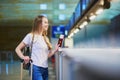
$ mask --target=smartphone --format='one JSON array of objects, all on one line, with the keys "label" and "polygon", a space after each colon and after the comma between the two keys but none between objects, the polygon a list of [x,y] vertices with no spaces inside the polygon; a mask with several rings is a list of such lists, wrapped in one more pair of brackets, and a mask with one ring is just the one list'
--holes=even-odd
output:
[{"label": "smartphone", "polygon": [[60,35],[58,42],[60,48],[61,46],[62,48],[63,39],[64,41],[64,35]]}]

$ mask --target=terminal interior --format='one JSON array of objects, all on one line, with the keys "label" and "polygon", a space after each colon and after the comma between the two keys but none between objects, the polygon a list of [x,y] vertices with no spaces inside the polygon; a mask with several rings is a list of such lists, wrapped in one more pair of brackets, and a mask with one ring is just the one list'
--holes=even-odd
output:
[{"label": "terminal interior", "polygon": [[[120,24],[120,0],[0,0],[0,80],[21,80],[21,76],[20,77],[21,69],[21,62],[15,51],[15,49],[17,46],[22,40],[31,30],[33,23],[34,18],[39,15],[43,15],[47,17],[49,21],[48,37],[54,48],[59,39],[60,34],[64,35],[64,40],[62,44],[62,46],[56,54],[50,58],[48,60],[49,68],[48,66],[49,72],[49,80],[120,80]],[[27,80],[30,78],[29,71],[27,70],[23,70],[23,78],[22,80]]]}]

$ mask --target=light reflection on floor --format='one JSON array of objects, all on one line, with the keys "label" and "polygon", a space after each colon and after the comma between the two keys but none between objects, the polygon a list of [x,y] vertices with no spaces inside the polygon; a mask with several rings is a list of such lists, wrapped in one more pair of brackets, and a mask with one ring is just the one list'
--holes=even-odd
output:
[{"label": "light reflection on floor", "polygon": [[[11,63],[11,62],[2,61],[1,63],[0,61],[0,80],[20,80],[20,61],[15,61]],[[53,69],[51,65],[51,63],[49,63],[49,80],[55,80],[55,75]],[[23,80],[29,80],[29,75],[27,70],[23,70]]]}]

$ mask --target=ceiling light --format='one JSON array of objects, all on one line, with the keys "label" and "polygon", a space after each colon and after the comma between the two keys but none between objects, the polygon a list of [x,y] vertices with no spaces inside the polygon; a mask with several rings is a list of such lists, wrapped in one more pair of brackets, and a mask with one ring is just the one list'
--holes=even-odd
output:
[{"label": "ceiling light", "polygon": [[85,21],[78,27],[80,28],[84,28],[88,23],[89,22]]},{"label": "ceiling light", "polygon": [[71,33],[68,37],[69,38],[71,38],[74,34],[75,33]]},{"label": "ceiling light", "polygon": [[67,6],[63,3],[61,4],[59,4],[59,8],[60,10],[64,10],[66,7]]},{"label": "ceiling light", "polygon": [[85,26],[89,23],[86,21],[84,21],[83,24]]},{"label": "ceiling light", "polygon": [[68,38],[71,38],[69,35]]},{"label": "ceiling light", "polygon": [[47,14],[39,14],[46,17],[47,17]]},{"label": "ceiling light", "polygon": [[103,12],[103,8],[100,8],[94,13],[99,14]]},{"label": "ceiling light", "polygon": [[66,16],[64,14],[60,14],[59,16],[59,20],[65,20]]},{"label": "ceiling light", "polygon": [[92,15],[88,18],[91,20],[95,19],[96,15]]},{"label": "ceiling light", "polygon": [[43,10],[47,10],[47,4],[40,4],[40,9]]},{"label": "ceiling light", "polygon": [[78,28],[74,30],[74,33],[76,33],[80,30]]},{"label": "ceiling light", "polygon": [[75,33],[71,33],[70,36],[72,37],[74,34]]},{"label": "ceiling light", "polygon": [[79,28],[83,28],[84,26],[85,25],[80,25]]}]

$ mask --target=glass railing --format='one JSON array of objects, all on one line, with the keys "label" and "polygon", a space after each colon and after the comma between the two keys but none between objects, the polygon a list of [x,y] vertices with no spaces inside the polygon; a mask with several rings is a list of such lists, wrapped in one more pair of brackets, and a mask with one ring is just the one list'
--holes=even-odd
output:
[{"label": "glass railing", "polygon": [[61,51],[58,52],[58,54],[55,54],[56,58],[55,60],[56,64],[56,80],[120,80],[120,62],[119,64],[120,58],[117,57],[120,57],[120,49],[114,48],[83,48],[79,49],[81,48],[74,48],[76,49],[70,48],[61,48]]}]

